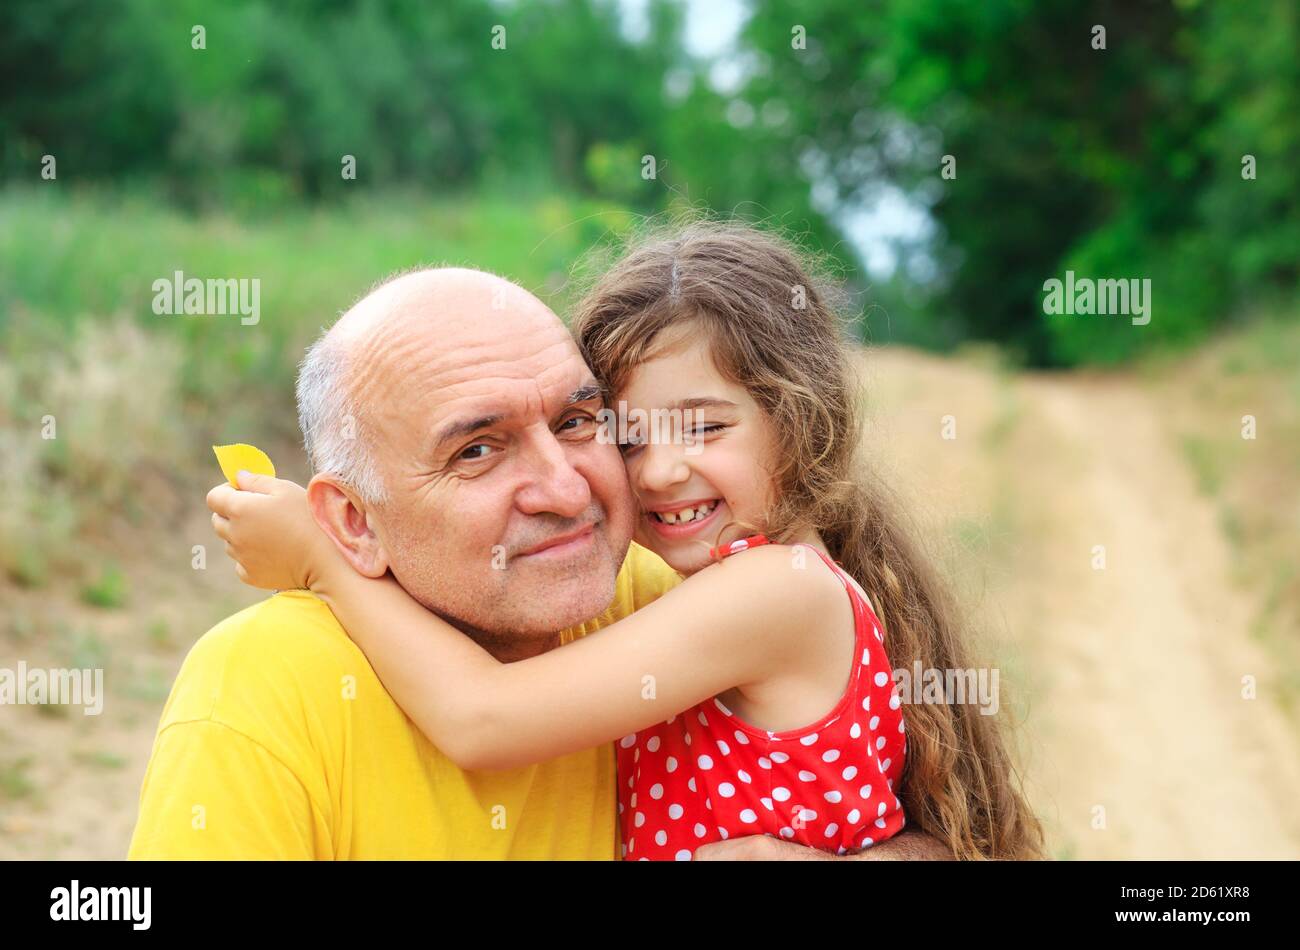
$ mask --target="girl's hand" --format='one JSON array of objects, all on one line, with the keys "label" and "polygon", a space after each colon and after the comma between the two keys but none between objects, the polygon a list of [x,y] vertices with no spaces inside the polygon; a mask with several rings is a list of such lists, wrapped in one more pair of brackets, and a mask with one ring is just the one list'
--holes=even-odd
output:
[{"label": "girl's hand", "polygon": [[215,532],[225,543],[225,551],[236,563],[236,571],[242,582],[254,587],[274,590],[307,588],[328,569],[343,561],[342,555],[316,523],[308,507],[305,490],[294,482],[241,471],[238,476],[239,491],[224,482],[207,494],[207,506],[214,512],[212,521]]}]

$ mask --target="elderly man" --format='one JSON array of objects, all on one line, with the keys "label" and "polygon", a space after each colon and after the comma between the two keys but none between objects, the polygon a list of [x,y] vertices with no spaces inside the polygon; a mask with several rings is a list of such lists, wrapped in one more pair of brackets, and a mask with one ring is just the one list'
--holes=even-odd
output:
[{"label": "elderly man", "polygon": [[[307,352],[297,385],[301,426],[314,471],[307,495],[316,520],[359,572],[372,577],[390,572],[408,592],[505,662],[536,655],[623,618],[673,587],[680,578],[651,553],[631,543],[634,505],[617,447],[600,440],[565,439],[565,419],[573,407],[600,408],[600,388],[561,321],[534,296],[495,276],[471,270],[439,269],[406,274],[381,285],[350,310]],[[439,753],[406,718],[325,604],[306,591],[288,590],[223,621],[198,641],[181,670],[163,714],[141,794],[141,811],[129,853],[132,858],[436,858],[613,859],[619,852],[613,751],[607,745],[525,768],[494,772],[464,772]],[[488,479],[445,477],[445,451],[459,436],[488,432],[512,446],[512,462]],[[767,838],[733,840],[702,848],[697,856],[814,857],[821,853]],[[556,539],[592,524],[595,542],[579,564],[529,556]],[[871,849],[871,857],[939,856],[941,845],[913,832]]]}]

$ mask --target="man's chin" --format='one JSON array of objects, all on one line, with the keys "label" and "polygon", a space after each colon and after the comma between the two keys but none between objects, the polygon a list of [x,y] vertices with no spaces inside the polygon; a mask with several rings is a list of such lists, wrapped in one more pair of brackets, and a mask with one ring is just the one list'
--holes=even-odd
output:
[{"label": "man's chin", "polygon": [[575,562],[515,567],[501,602],[501,607],[509,606],[518,617],[514,627],[522,632],[551,633],[591,620],[607,610],[614,598],[619,565],[607,550]]}]

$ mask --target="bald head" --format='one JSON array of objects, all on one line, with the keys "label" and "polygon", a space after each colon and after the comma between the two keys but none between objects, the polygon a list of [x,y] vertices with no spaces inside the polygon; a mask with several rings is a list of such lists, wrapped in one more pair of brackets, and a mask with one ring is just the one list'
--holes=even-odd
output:
[{"label": "bald head", "polygon": [[431,349],[468,349],[502,335],[565,331],[559,318],[530,292],[499,276],[468,268],[432,268],[402,273],[373,287],[309,348],[298,372],[297,397],[300,425],[313,471],[333,474],[368,501],[380,502],[387,496],[375,457],[377,429],[381,418],[401,411],[401,395],[420,368],[414,362]]}]

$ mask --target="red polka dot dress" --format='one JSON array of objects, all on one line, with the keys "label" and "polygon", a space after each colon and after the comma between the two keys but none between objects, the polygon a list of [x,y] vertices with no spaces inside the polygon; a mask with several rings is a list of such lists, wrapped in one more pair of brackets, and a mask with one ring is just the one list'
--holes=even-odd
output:
[{"label": "red polka dot dress", "polygon": [[[811,547],[840,578],[853,606],[856,645],[854,666],[845,692],[830,713],[805,728],[781,732],[762,730],[739,719],[716,697],[664,722],[621,739],[618,744],[619,809],[623,857],[629,860],[690,860],[699,845],[738,836],[768,834],[838,854],[861,849],[895,835],[906,823],[898,794],[906,747],[901,703],[892,681],[882,627],[857,584],[828,557]],[[767,540],[760,537],[733,544],[730,553]]]}]

